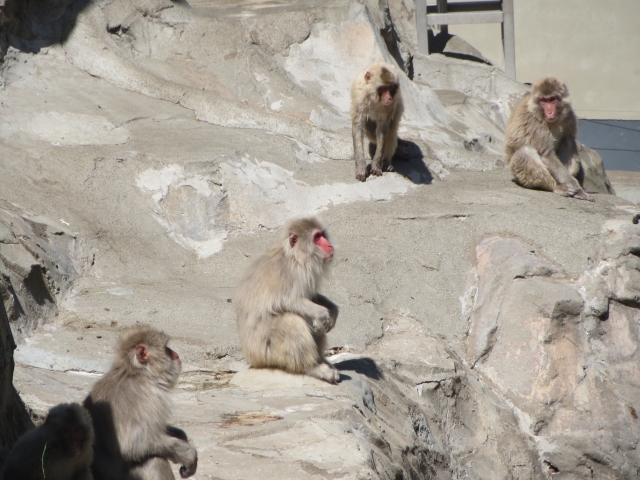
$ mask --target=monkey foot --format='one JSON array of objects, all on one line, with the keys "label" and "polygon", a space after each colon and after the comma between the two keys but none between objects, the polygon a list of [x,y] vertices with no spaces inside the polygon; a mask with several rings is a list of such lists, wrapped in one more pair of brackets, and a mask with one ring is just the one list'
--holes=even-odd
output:
[{"label": "monkey foot", "polygon": [[305,374],[314,377],[332,384],[336,384],[340,378],[340,374],[338,370],[331,364],[325,360],[314,367]]},{"label": "monkey foot", "polygon": [[554,192],[563,196],[570,197],[582,200],[590,201],[591,202],[595,202],[594,197],[588,194],[581,189],[577,190],[578,191],[572,190],[558,190],[558,189]]},{"label": "monkey foot", "polygon": [[380,169],[375,168],[371,168],[371,175],[378,176],[382,176],[382,170]]},{"label": "monkey foot", "polygon": [[575,188],[571,186],[567,186],[559,184],[554,191],[554,193],[567,197],[594,202],[595,201],[593,197],[585,192],[580,187],[576,186]]},{"label": "monkey foot", "polygon": [[582,192],[575,195],[574,194],[574,198],[588,201],[592,202],[596,202],[595,201],[594,197],[590,195],[585,192]]},{"label": "monkey foot", "polygon": [[362,182],[364,182],[366,180],[367,176],[366,174],[362,173],[357,173],[355,176],[356,179]]}]

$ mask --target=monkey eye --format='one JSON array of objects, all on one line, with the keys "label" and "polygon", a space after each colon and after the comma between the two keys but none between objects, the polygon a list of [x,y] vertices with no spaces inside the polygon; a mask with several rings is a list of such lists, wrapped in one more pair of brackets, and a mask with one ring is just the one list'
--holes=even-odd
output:
[{"label": "monkey eye", "polygon": [[318,231],[319,232],[315,232],[313,236],[313,239],[317,241],[318,240],[322,237],[324,236],[324,232]]}]

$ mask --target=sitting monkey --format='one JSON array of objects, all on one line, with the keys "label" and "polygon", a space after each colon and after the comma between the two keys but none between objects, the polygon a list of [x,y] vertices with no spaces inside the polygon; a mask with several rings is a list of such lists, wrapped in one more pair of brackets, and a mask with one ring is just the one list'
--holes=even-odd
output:
[{"label": "sitting monkey", "polygon": [[293,373],[303,373],[335,384],[339,379],[339,371],[324,358],[326,342],[326,333],[334,327],[338,313],[338,307],[317,291],[321,279],[327,272],[334,251],[324,228],[316,218],[304,218],[290,222],[285,228],[280,240],[252,263],[239,282],[234,298],[241,344],[247,363],[256,368],[265,367],[277,368]]},{"label": "sitting monkey", "polygon": [[526,188],[545,190],[562,195],[590,201],[595,200],[583,190],[584,171],[579,160],[576,142],[577,128],[577,120],[570,103],[567,86],[557,78],[549,77],[537,81],[533,84],[531,93],[525,96],[515,108],[507,124],[505,144],[506,160],[518,184]]}]

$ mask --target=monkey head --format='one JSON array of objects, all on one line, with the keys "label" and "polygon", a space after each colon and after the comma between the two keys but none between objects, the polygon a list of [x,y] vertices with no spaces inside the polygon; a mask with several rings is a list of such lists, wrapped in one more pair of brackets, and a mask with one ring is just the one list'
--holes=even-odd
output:
[{"label": "monkey head", "polygon": [[179,355],[167,346],[169,338],[166,334],[151,327],[147,325],[131,328],[122,338],[119,344],[119,350],[118,358],[131,376],[144,375],[156,380],[164,387],[172,388],[176,385],[181,369],[181,361]]},{"label": "monkey head", "polygon": [[56,406],[51,409],[45,421],[46,440],[47,450],[65,458],[76,460],[93,442],[93,436],[94,436],[92,424],[89,414],[83,407],[76,403],[70,404],[61,404]]},{"label": "monkey head", "polygon": [[396,72],[392,70],[390,65],[382,63],[371,65],[364,75],[365,84],[371,84],[375,91],[378,100],[383,106],[387,107],[392,105],[399,88]]},{"label": "monkey head", "polygon": [[568,89],[565,83],[553,77],[549,77],[538,80],[533,84],[531,95],[528,106],[530,111],[540,120],[550,124],[562,120],[571,109]]},{"label": "monkey head", "polygon": [[304,264],[307,259],[314,259],[323,264],[329,263],[333,257],[334,249],[329,240],[325,229],[315,217],[296,219],[289,223],[285,229],[287,233],[287,238],[285,248],[288,246],[288,253],[293,255],[297,259]]},{"label": "monkey head", "polygon": [[398,84],[394,84],[387,86],[381,86],[377,88],[377,92],[381,103],[385,106],[391,106],[394,100],[394,96],[395,96],[398,88]]}]

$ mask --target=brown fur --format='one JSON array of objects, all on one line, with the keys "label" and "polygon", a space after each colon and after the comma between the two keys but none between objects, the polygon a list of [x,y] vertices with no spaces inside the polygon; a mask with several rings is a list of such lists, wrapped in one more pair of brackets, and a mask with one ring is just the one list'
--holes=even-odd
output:
[{"label": "brown fur", "polygon": [[[118,342],[117,355],[111,368],[94,386],[84,403],[92,416],[96,433],[95,457],[92,469],[96,480],[168,480],[174,478],[168,461],[182,465],[180,472],[183,478],[194,475],[197,465],[197,451],[189,444],[185,432],[167,425],[170,414],[170,391],[176,385],[181,369],[181,361],[170,356],[176,353],[167,348],[169,337],[147,325],[129,329]],[[141,348],[149,354],[148,363],[140,362],[136,356],[136,350]]]},{"label": "brown fur", "polygon": [[43,480],[43,468],[46,480],[93,480],[90,467],[93,459],[93,450],[94,432],[89,414],[83,407],[76,403],[58,405],[50,410],[44,424],[22,436],[18,441],[10,453],[5,464],[4,473],[4,480]]},{"label": "brown fur", "polygon": [[[326,333],[334,327],[338,313],[337,306],[317,292],[321,280],[328,270],[330,261],[312,241],[313,231],[325,231],[317,218],[304,218],[290,222],[285,228],[280,240],[251,264],[242,277],[235,292],[234,301],[240,338],[246,361],[254,368],[269,367],[281,369],[291,373],[304,373],[335,384],[340,374],[324,357]],[[298,236],[297,242],[291,247],[289,239],[292,233]]]},{"label": "brown fur", "polygon": [[[545,190],[585,200],[594,201],[582,188],[584,174],[578,155],[576,142],[577,128],[577,120],[570,103],[569,93],[565,84],[556,78],[548,77],[534,83],[531,93],[525,96],[515,108],[507,124],[505,145],[506,162],[510,167],[517,183],[526,188]],[[539,103],[540,97],[555,96],[559,96],[556,112],[557,119],[552,123],[548,122]]]},{"label": "brown fur", "polygon": [[[365,137],[377,147],[372,160],[370,173],[377,176],[382,175],[382,170],[392,170],[391,160],[398,146],[398,126],[404,110],[396,69],[393,65],[382,62],[371,65],[357,76],[351,87],[351,113],[356,173],[356,180],[365,181],[367,176],[365,152]],[[388,106],[381,103],[378,88],[384,86],[395,86],[397,89],[392,103]]]}]

